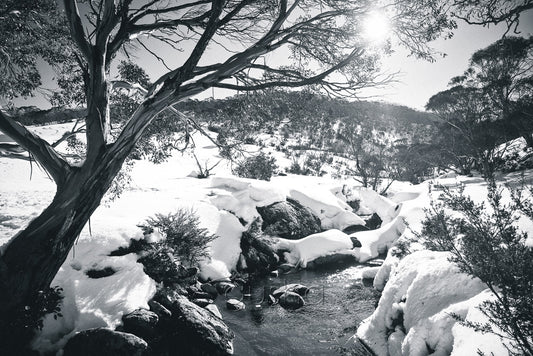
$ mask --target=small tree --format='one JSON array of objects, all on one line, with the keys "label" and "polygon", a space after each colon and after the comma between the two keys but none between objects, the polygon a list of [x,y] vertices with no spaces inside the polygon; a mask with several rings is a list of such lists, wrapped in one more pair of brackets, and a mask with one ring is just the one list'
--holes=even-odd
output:
[{"label": "small tree", "polygon": [[163,214],[156,214],[155,217],[148,218],[145,223],[139,225],[145,234],[151,234],[156,230],[161,233],[164,237],[163,241],[151,244],[148,254],[152,259],[157,258],[161,258],[162,264],[172,265],[178,263],[188,266],[198,266],[201,259],[209,257],[208,246],[209,242],[213,241],[217,236],[209,233],[208,230],[199,226],[199,218],[193,211],[185,209],[179,209],[175,213]]},{"label": "small tree", "polygon": [[240,177],[256,179],[269,181],[277,167],[275,163],[275,159],[271,156],[267,156],[263,151],[256,156],[249,157],[244,160],[240,162],[234,170],[235,174]]},{"label": "small tree", "polygon": [[[465,321],[465,325],[473,328],[478,331],[493,333],[510,342],[509,352],[514,355],[522,354],[533,355],[533,249],[525,244],[528,234],[520,231],[515,226],[518,211],[525,212],[529,217],[533,218],[530,202],[524,200],[521,192],[514,192],[514,201],[509,204],[502,204],[502,192],[493,181],[489,181],[488,190],[488,205],[475,203],[467,196],[444,191],[442,205],[434,205],[427,213],[421,234],[425,244],[430,249],[451,252],[451,261],[457,264],[460,270],[483,281],[494,295],[495,299],[484,301],[478,308],[487,317],[490,323],[483,324]],[[445,208],[455,211],[453,216],[447,213]]]}]

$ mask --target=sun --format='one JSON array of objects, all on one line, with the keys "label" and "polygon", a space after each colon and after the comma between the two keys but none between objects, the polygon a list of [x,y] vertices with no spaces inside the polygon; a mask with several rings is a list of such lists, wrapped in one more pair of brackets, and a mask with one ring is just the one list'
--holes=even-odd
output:
[{"label": "sun", "polygon": [[371,42],[376,43],[382,43],[388,39],[391,31],[391,27],[390,22],[386,15],[380,12],[371,12],[366,18],[363,23],[363,34],[366,39]]}]

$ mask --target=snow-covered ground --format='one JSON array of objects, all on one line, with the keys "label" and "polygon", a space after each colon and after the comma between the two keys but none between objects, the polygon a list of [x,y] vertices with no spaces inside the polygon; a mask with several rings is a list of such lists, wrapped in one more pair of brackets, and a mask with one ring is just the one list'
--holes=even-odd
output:
[{"label": "snow-covered ground", "polygon": [[[198,180],[193,173],[197,168],[194,158],[186,154],[176,154],[165,163],[156,165],[146,161],[137,161],[132,172],[132,184],[119,199],[100,207],[91,218],[90,225],[85,227],[70,255],[51,284],[64,288],[63,319],[46,318],[43,330],[35,341],[35,348],[44,352],[57,350],[76,332],[90,327],[118,325],[123,314],[145,306],[155,291],[155,282],[144,273],[134,254],[111,258],[108,253],[129,243],[130,239],[144,238],[137,225],[154,214],[172,212],[181,207],[191,208],[198,214],[202,226],[219,237],[210,244],[210,258],[201,265],[201,277],[215,279],[228,276],[236,268],[240,252],[240,235],[246,228],[239,220],[250,223],[259,215],[256,208],[291,198],[312,210],[320,219],[326,231],[295,241],[279,239],[278,247],[289,251],[286,255],[288,260],[303,267],[318,257],[334,253],[351,253],[362,263],[389,249],[397,239],[411,236],[413,231],[420,231],[425,209],[438,193],[429,186],[464,184],[466,193],[479,200],[486,196],[486,185],[482,179],[451,175],[417,185],[401,182],[393,182],[387,199],[350,181],[340,181],[333,178],[290,175],[275,177],[269,182],[238,178],[232,175],[230,164],[224,161],[212,171],[213,177]],[[400,261],[389,253],[382,268],[368,271],[367,275],[376,275],[374,285],[384,293],[374,314],[361,325],[356,334],[380,355],[427,355],[433,349],[435,355],[453,354],[464,355],[478,348],[500,354],[502,344],[492,336],[472,337],[472,331],[459,325],[448,315],[451,311],[476,321],[480,318],[474,307],[490,296],[480,282],[458,272],[447,260],[445,254],[420,251]],[[25,160],[0,157],[0,246],[5,244],[50,202],[56,187],[41,169]],[[352,249],[351,237],[340,231],[349,226],[365,224],[346,202],[360,199],[359,213],[378,213],[384,222],[379,230],[353,233],[363,247]],[[199,162],[213,164],[220,160],[217,149],[207,138],[195,137]],[[52,125],[34,129],[50,141],[59,138],[66,125]],[[108,278],[92,279],[85,274],[88,269],[111,267],[118,272]],[[533,223],[522,218],[519,223],[523,230],[533,233]],[[393,330],[401,315],[405,329]],[[518,182],[518,175],[509,175],[508,181]]]}]

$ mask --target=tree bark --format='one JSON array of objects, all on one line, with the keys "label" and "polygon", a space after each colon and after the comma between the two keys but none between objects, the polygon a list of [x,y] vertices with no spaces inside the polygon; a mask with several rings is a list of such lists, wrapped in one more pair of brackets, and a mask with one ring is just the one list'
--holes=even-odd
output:
[{"label": "tree bark", "polygon": [[121,137],[113,144],[102,146],[91,161],[86,160],[82,167],[71,167],[60,181],[54,198],[50,205],[22,231],[17,234],[6,247],[0,258],[0,321],[5,316],[29,304],[37,291],[47,289],[59,269],[66,259],[77,238],[93,213],[100,204],[101,200],[146,127],[161,109],[165,108],[165,100],[157,98],[149,104],[143,103],[132,117],[129,129],[123,131]]},{"label": "tree bark", "polygon": [[0,314],[7,312],[28,304],[35,291],[42,290],[48,287],[59,269],[64,262],[75,241],[92,214],[99,205],[102,198],[115,176],[121,168],[123,161],[119,159],[113,159],[93,170],[86,168],[72,172],[65,185],[59,187],[51,204],[8,244],[0,259]]}]

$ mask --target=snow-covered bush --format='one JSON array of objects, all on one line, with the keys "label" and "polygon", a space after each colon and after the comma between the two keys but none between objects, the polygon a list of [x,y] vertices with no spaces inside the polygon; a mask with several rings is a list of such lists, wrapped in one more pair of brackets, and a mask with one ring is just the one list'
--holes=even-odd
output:
[{"label": "snow-covered bush", "polygon": [[142,258],[159,259],[162,268],[167,267],[170,274],[176,267],[176,262],[188,266],[196,266],[202,258],[209,258],[208,243],[214,240],[216,236],[209,233],[208,230],[199,226],[199,218],[193,211],[185,209],[179,209],[174,213],[166,214],[156,214],[155,217],[148,218],[144,224],[138,225],[143,231],[145,235],[153,233],[156,230],[166,238],[161,241],[149,244],[148,253]]},{"label": "snow-covered bush", "polygon": [[[489,181],[488,207],[483,204],[477,204],[469,197],[462,194],[455,194],[445,191],[442,198],[443,204],[435,205],[428,211],[421,234],[428,249],[452,252],[450,260],[456,264],[461,271],[479,279],[485,283],[494,295],[494,299],[484,301],[478,309],[489,319],[490,323],[476,323],[463,321],[464,325],[484,333],[493,333],[509,341],[509,354],[533,354],[533,249],[525,244],[527,233],[519,231],[515,224],[518,212],[522,211],[531,218],[533,216],[530,202],[524,200],[522,192],[513,192],[513,202],[505,205],[502,201],[502,191],[493,181]],[[445,209],[454,210],[454,216],[450,215]]]},{"label": "snow-covered bush", "polygon": [[240,177],[247,178],[257,179],[269,181],[277,167],[276,163],[274,158],[266,155],[266,154],[262,152],[256,156],[249,157],[243,161],[238,164],[234,171],[235,174]]}]

